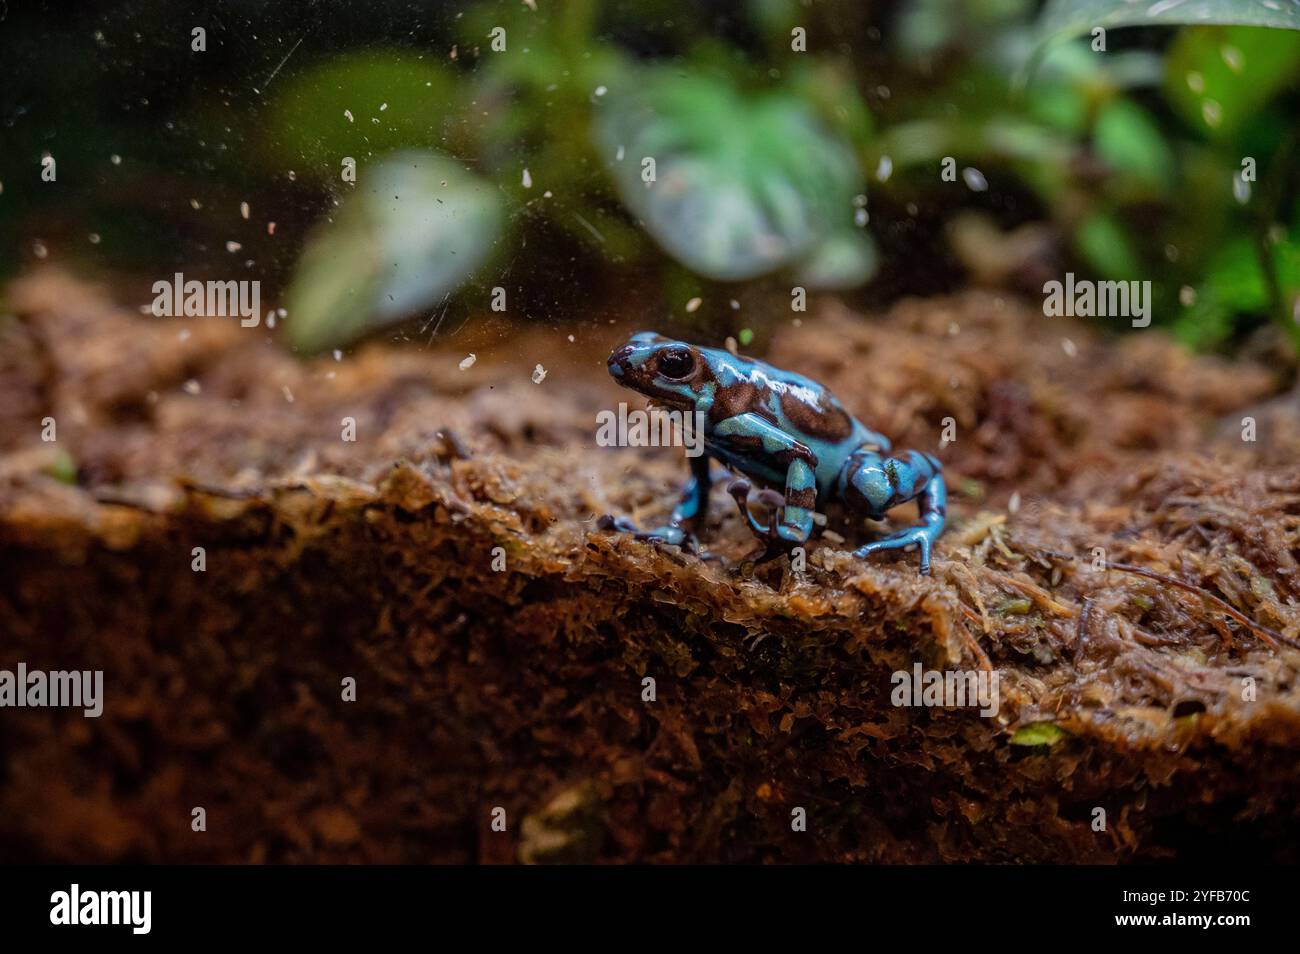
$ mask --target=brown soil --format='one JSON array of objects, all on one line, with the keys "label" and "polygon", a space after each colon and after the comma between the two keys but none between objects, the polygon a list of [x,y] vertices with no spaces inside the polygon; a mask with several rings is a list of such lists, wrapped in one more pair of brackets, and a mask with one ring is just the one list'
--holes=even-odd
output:
[{"label": "brown soil", "polygon": [[[883,316],[860,317],[833,306],[776,334],[767,358],[821,380],[895,445],[939,452],[954,496],[931,579],[917,576],[914,553],[858,562],[846,551],[868,531],[844,524],[809,547],[807,571],[740,562],[754,544],[724,493],[715,494],[709,562],[596,529],[604,512],[650,524],[667,512],[684,473],[679,451],[596,448],[594,413],[631,397],[607,380],[602,359],[627,328],[569,343],[556,331],[522,331],[462,372],[455,353],[372,345],[341,361],[299,362],[255,331],[223,319],[145,319],[57,273],[12,286],[0,337],[0,668],[104,669],[105,712],[0,709],[0,857],[10,860],[169,861],[1121,861],[1223,857],[1300,860],[1300,466],[1300,402],[1276,398],[1277,376],[1258,366],[1191,357],[1154,332],[1113,340],[983,292],[901,304]],[[933,669],[996,669],[1001,679],[1001,712],[893,706],[891,674],[920,662]],[[957,441],[940,449],[944,418],[956,419]],[[39,440],[44,417],[57,420],[57,443]],[[207,831],[191,831],[193,807],[206,808]],[[1242,441],[1242,417],[1256,419],[1257,441]],[[191,570],[193,547],[205,548],[206,572]],[[807,831],[792,831],[793,809],[806,810]],[[356,419],[356,442],[340,439],[346,417]],[[506,571],[493,572],[493,548],[504,548]],[[643,702],[643,678],[655,679],[656,700]]]}]

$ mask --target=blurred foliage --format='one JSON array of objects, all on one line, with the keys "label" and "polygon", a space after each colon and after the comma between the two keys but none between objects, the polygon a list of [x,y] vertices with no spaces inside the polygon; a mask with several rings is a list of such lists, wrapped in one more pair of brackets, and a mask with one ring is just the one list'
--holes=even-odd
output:
[{"label": "blurred foliage", "polygon": [[[743,281],[847,290],[866,298],[955,288],[975,272],[1032,293],[1043,272],[1153,281],[1155,319],[1200,348],[1231,348],[1270,319],[1300,349],[1300,236],[1300,15],[1296,4],[1249,0],[905,0],[887,5],[834,0],[477,2],[446,11],[403,0],[380,0],[363,10],[338,5],[320,27],[238,0],[221,14],[241,28],[223,32],[213,11],[211,59],[195,59],[171,37],[99,16],[98,57],[83,66],[63,36],[50,38],[51,56],[73,65],[41,86],[19,84],[0,96],[15,148],[0,157],[0,241],[15,241],[52,191],[14,190],[47,148],[95,183],[76,198],[106,247],[124,244],[124,224],[159,256],[190,262],[239,240],[249,273],[288,271],[289,339],[304,350],[327,349],[405,318],[484,308],[497,284],[525,291],[521,315],[559,307],[607,274],[648,276],[676,310],[689,298],[730,301]],[[986,244],[980,270],[970,268],[942,225],[982,215],[972,234],[1009,237]],[[1010,239],[1028,224],[1045,224],[1057,247],[1053,261],[988,262],[999,253],[1040,254],[1039,243]],[[248,196],[256,209],[279,208],[280,239],[272,241],[230,214]],[[134,19],[166,11],[164,0],[136,0]],[[247,35],[269,36],[253,65]],[[345,156],[357,161],[355,184],[340,175]],[[285,235],[302,235],[316,221],[301,255]],[[37,125],[29,117],[58,113],[62,125]],[[21,47],[28,68],[48,52]],[[128,153],[125,164],[105,168],[112,152]],[[150,143],[133,155],[128,131]]]},{"label": "blurred foliage", "polygon": [[725,79],[664,69],[641,69],[628,73],[596,117],[597,136],[613,172],[622,200],[661,247],[695,272],[720,282],[750,279],[793,264],[802,264],[805,274],[825,277],[823,284],[854,287],[869,279],[873,260],[870,244],[853,229],[852,201],[862,179],[849,144],[822,129],[806,99],[785,92],[740,92]]},{"label": "blurred foliage", "polygon": [[394,322],[446,299],[487,260],[504,219],[499,192],[450,159],[429,152],[395,152],[368,170],[359,188],[334,219],[323,223],[308,243],[287,295],[287,306],[294,319],[287,327],[291,343],[308,350],[320,350],[357,337],[373,328]]}]

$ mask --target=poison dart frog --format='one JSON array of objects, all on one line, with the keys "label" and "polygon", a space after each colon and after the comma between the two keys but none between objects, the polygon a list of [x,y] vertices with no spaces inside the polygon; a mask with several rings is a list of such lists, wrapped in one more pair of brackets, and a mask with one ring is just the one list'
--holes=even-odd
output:
[{"label": "poison dart frog", "polygon": [[[741,475],[727,486],[751,530],[764,545],[764,560],[806,543],[813,530],[817,506],[838,502],[850,512],[880,520],[895,505],[917,500],[922,523],[860,546],[853,554],[860,559],[878,551],[918,545],[920,574],[930,574],[931,548],[945,526],[946,490],[939,461],[930,454],[910,450],[890,457],[890,442],[855,419],[825,387],[806,377],[718,349],[700,347],[643,331],[612,352],[608,360],[608,371],[619,384],[647,396],[653,404],[694,415],[704,434],[704,454],[689,459],[691,474],[667,525],[643,533],[628,518],[603,517],[600,525],[696,552],[698,545],[696,533],[706,514],[711,486],[710,459],[715,459]],[[771,511],[766,521],[753,515],[748,502],[751,485],[745,476],[767,487],[754,498]]]}]

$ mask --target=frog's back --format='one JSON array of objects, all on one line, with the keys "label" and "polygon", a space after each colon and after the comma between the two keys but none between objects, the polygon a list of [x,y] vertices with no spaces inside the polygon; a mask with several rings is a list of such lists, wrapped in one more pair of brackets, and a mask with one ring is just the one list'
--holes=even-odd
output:
[{"label": "frog's back", "polygon": [[862,424],[847,411],[829,390],[819,383],[799,373],[782,369],[755,359],[740,358],[725,351],[710,349],[710,367],[717,383],[710,417],[715,423],[738,414],[753,413],[810,449],[817,457],[817,482],[826,487],[835,479],[843,462],[853,450],[867,443],[889,448],[888,441]]}]

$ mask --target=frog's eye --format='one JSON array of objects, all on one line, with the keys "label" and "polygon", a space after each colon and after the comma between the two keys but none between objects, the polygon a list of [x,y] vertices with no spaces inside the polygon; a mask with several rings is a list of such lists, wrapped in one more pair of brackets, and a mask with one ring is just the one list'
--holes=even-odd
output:
[{"label": "frog's eye", "polygon": [[673,348],[662,353],[659,358],[658,369],[660,374],[671,379],[682,379],[691,375],[695,366],[694,358],[690,351],[684,348]]}]

